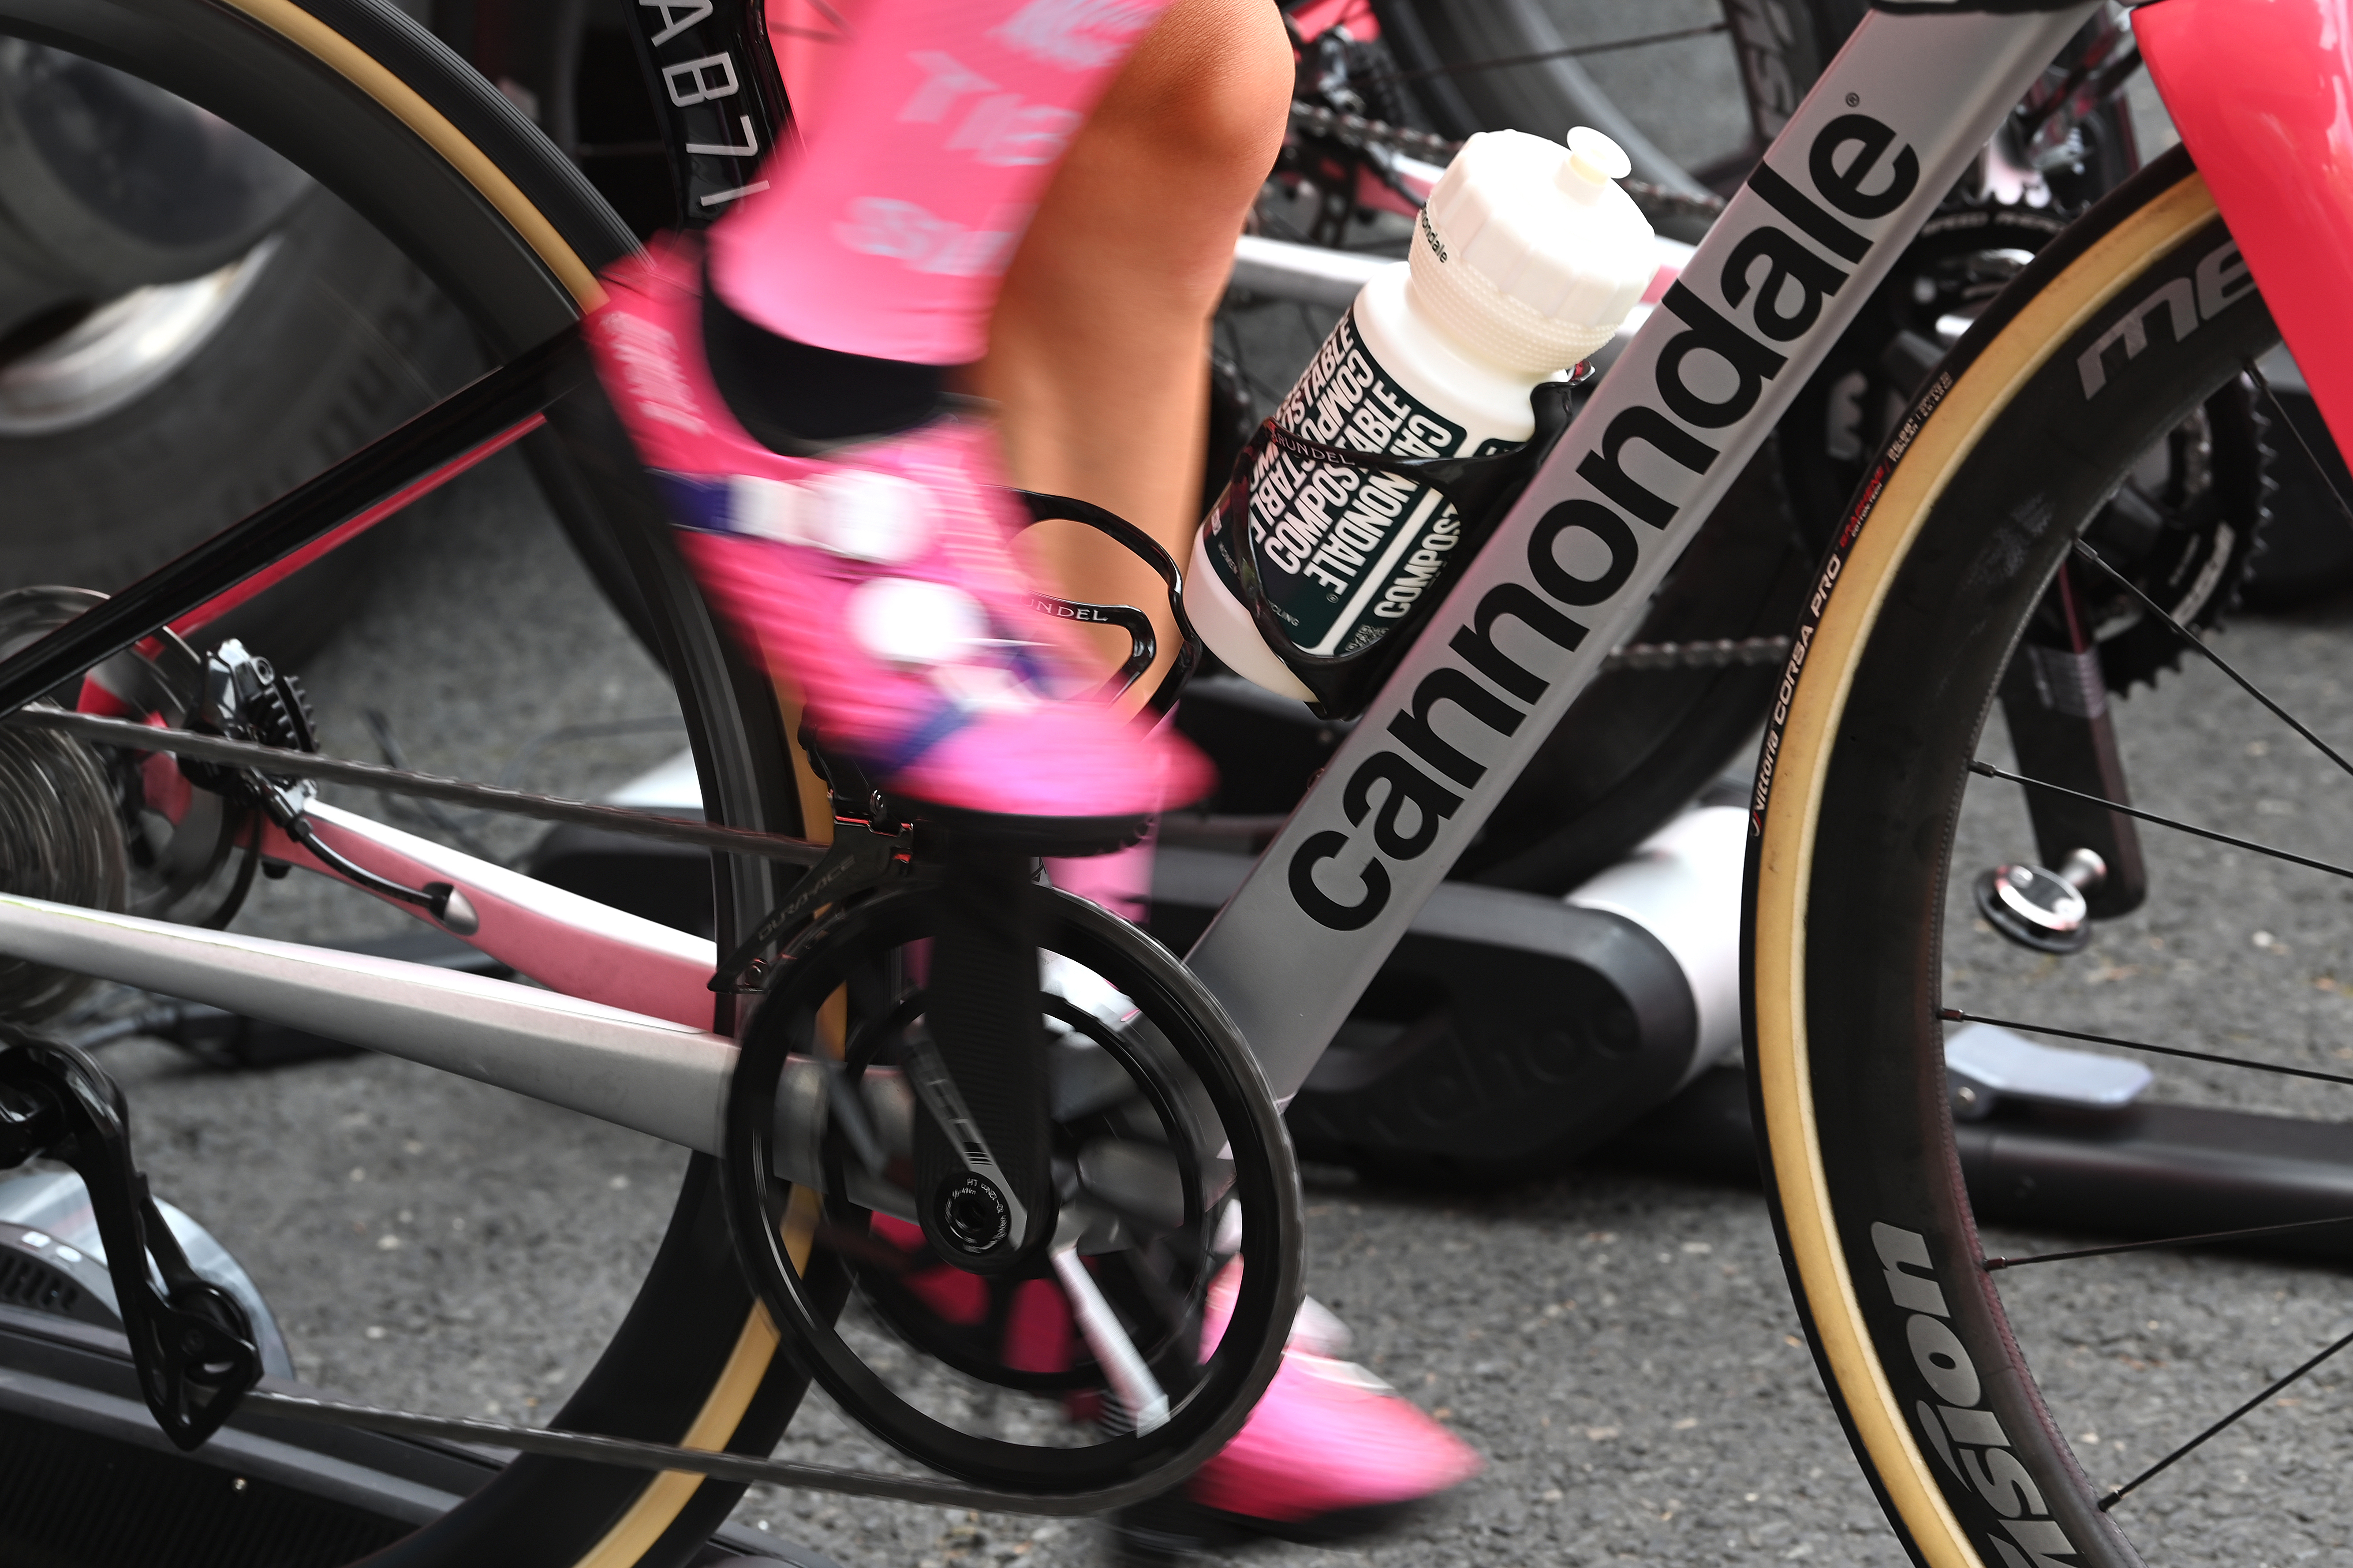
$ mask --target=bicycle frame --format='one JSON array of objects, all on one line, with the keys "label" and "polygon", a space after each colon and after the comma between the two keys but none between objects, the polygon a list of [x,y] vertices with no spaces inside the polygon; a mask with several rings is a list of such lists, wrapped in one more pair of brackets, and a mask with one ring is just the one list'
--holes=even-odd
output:
[{"label": "bicycle frame", "polygon": [[[2089,0],[1993,16],[1926,5],[1871,13],[1787,126],[1478,557],[1464,564],[1374,704],[1190,956],[1258,1053],[1278,1097],[1293,1094],[1417,910],[1562,714],[1633,627],[1654,587],[1925,219],[2036,74],[2094,8]],[[482,1079],[693,1147],[712,1151],[733,1047],[698,1024],[715,1016],[701,982],[717,963],[711,947],[345,813],[319,815],[340,854],[413,887],[427,875],[463,889],[479,921],[466,940],[569,994],[0,895],[0,951],[295,1025]],[[143,626],[176,618],[267,564],[208,546],[0,664],[0,712],[135,637],[132,605],[153,610]],[[349,522],[417,471],[376,485],[323,483],[367,466],[398,431],[308,485],[339,498],[304,526],[272,534],[278,560]],[[504,405],[501,372],[480,384],[500,417],[468,424],[456,398],[419,419],[438,422],[437,439],[410,448],[448,465],[546,405]],[[694,26],[651,48],[656,69],[688,64],[697,112],[722,113],[719,73]],[[741,165],[730,161],[698,176],[704,195],[740,195]],[[193,590],[184,568],[210,551],[215,577]],[[725,158],[743,145],[732,140],[691,148],[695,158]],[[650,34],[687,8],[647,4]],[[299,846],[277,845],[270,853],[302,864]]]}]

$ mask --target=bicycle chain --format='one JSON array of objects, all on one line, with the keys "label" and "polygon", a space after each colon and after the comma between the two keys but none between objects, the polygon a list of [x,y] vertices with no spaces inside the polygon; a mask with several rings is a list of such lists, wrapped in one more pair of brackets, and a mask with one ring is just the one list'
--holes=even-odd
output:
[{"label": "bicycle chain", "polygon": [[[62,732],[92,743],[137,751],[161,752],[282,777],[303,778],[463,805],[495,812],[765,858],[807,867],[826,858],[825,846],[783,835],[656,816],[630,809],[473,783],[295,750],[35,705],[5,717],[8,723]],[[1782,637],[1623,645],[1604,659],[1601,671],[1715,668],[1773,664],[1788,657],[1791,639]]]},{"label": "bicycle chain", "polygon": [[[1390,152],[1444,163],[1452,158],[1463,144],[1440,136],[1329,109],[1302,100],[1293,100],[1290,119],[1291,127],[1360,150]],[[1648,182],[1628,178],[1617,182],[1644,210],[1678,215],[1694,214],[1713,216],[1724,211],[1725,200],[1715,195],[1693,196]]]},{"label": "bicycle chain", "polygon": [[258,1388],[244,1395],[239,1408],[279,1418],[456,1442],[493,1445],[513,1450],[643,1470],[684,1472],[749,1484],[758,1483],[948,1508],[1056,1517],[1092,1515],[1125,1506],[1166,1489],[1161,1479],[1090,1492],[1051,1497],[1000,1490],[916,1477],[824,1467],[598,1435],[536,1428],[471,1418],[438,1416]]},{"label": "bicycle chain", "polygon": [[280,776],[290,776],[473,806],[485,810],[742,853],[807,866],[824,858],[825,846],[781,835],[654,816],[625,808],[534,794],[216,736],[42,707],[27,707],[7,717],[7,722],[67,733],[90,742],[140,751],[163,752]]},{"label": "bicycle chain", "polygon": [[1767,665],[1786,659],[1793,644],[1788,636],[1743,638],[1623,645],[1607,657],[1600,668],[1605,672],[1621,669],[1651,670],[1711,668]]}]

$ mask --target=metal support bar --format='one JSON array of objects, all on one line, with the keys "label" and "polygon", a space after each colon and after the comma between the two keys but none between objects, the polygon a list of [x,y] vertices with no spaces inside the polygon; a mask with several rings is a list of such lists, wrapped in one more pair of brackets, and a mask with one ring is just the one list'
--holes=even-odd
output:
[{"label": "metal support bar", "polygon": [[733,1042],[708,1032],[512,983],[419,964],[163,922],[9,895],[0,895],[0,953],[84,973],[306,1030],[489,1083],[704,1152],[720,1151],[725,1082],[737,1055]]},{"label": "metal support bar", "polygon": [[[210,931],[0,893],[0,954],[56,965],[337,1039],[480,1081],[707,1153],[720,1152],[725,1088],[738,1053],[733,1041],[702,1030],[548,991],[426,964]],[[776,1173],[787,1182],[825,1190],[822,1145],[828,1121],[828,1063],[797,1056],[788,1060],[776,1100]],[[886,1155],[904,1157],[912,1147],[912,1092],[897,1070],[870,1067],[856,1089]],[[848,1196],[861,1205],[907,1216],[908,1199],[879,1173],[853,1165],[847,1173]]]}]

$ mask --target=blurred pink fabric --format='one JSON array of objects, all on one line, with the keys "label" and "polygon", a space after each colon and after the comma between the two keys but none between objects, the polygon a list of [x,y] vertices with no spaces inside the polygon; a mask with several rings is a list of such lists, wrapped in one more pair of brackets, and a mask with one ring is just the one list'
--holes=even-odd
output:
[{"label": "blurred pink fabric", "polygon": [[739,313],[776,332],[827,349],[910,363],[958,365],[982,358],[997,284],[1062,153],[1132,48],[1164,7],[1161,0],[867,0],[844,44],[830,48],[816,117],[798,125],[799,145],[779,149],[765,172],[770,187],[747,198],[712,231],[712,276],[721,296]]}]

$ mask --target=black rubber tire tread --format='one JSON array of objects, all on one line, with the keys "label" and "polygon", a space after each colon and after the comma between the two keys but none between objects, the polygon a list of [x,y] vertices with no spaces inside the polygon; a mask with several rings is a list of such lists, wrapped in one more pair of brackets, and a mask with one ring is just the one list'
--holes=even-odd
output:
[{"label": "black rubber tire tread", "polygon": [[[2230,244],[2203,182],[2178,149],[2130,179],[2045,250],[1958,344],[1873,472],[1834,543],[1799,633],[1789,689],[1766,738],[1749,857],[1743,973],[1753,1105],[1775,1225],[1818,1363],[1865,1471],[1915,1562],[1944,1568],[2024,1561],[2012,1527],[1932,1453],[1931,1402],[1989,1408],[2068,1544],[2050,1549],[2074,1562],[2126,1568],[2140,1559],[2107,1514],[2048,1415],[1986,1272],[1955,1149],[1943,1061],[1940,932],[1966,771],[2015,641],[2075,536],[2134,460],[2278,338],[2257,294],[2211,294],[2185,340],[2156,327],[2137,356],[2109,346],[2104,384],[2087,396],[2081,356],[2126,313],[2158,313],[2158,296]],[[1884,1265],[1873,1227],[1894,1247],[1919,1237],[1929,1268]],[[1968,1358],[1968,1376],[1915,1348],[1948,1330]],[[1919,1305],[1928,1275],[1941,1293],[1942,1313]]]},{"label": "black rubber tire tread", "polygon": [[[16,521],[0,541],[0,588],[57,583],[114,592],[345,455],[358,440],[390,428],[480,373],[481,359],[471,334],[424,276],[351,209],[322,191],[311,193],[280,229],[263,273],[209,341],[167,381],[127,405],[69,431],[0,439],[0,480]],[[341,622],[383,539],[372,534],[238,611],[217,630],[282,663],[299,663]],[[346,330],[353,315],[366,322],[366,331]]]},{"label": "black rubber tire tread", "polygon": [[[580,306],[571,287],[628,243],[626,234],[555,152],[451,54],[377,0],[337,0],[300,14],[281,0],[245,0],[250,13],[208,0],[0,0],[0,31],[79,53],[138,75],[217,113],[291,157],[398,245],[466,312],[494,353],[510,353],[573,327]],[[743,1412],[717,1427],[733,1451],[770,1451],[807,1386],[780,1356],[761,1352],[738,1361],[739,1378],[722,1388],[755,1304],[728,1244],[712,1161],[693,1161],[656,1264],[622,1327],[557,1424],[673,1443],[685,1437],[708,1402]],[[707,810],[714,820],[792,833],[800,824],[781,717],[765,679],[731,658],[630,471],[608,485],[582,484],[580,496],[599,508],[570,521],[606,531],[652,610],[694,743]],[[695,1553],[743,1491],[733,1483],[669,1481],[628,1471],[525,1456],[443,1520],[376,1555],[376,1563],[561,1568],[582,1562],[626,1518],[639,1523],[630,1552],[602,1552],[598,1563],[671,1568]],[[776,892],[767,866],[716,859],[721,943],[771,908]],[[368,75],[386,66],[431,107],[430,141],[343,70]],[[521,214],[509,190],[504,211],[477,189],[453,156],[497,168],[521,191],[546,196],[549,210]],[[351,29],[326,47],[342,68],[256,18],[269,15],[295,26],[332,14]],[[590,422],[590,445],[613,462],[627,446],[609,437],[610,414],[592,394],[560,420]],[[364,30],[395,58],[377,60],[351,40]],[[469,144],[459,126],[470,124],[485,141]],[[536,243],[510,218],[530,218]]]}]

